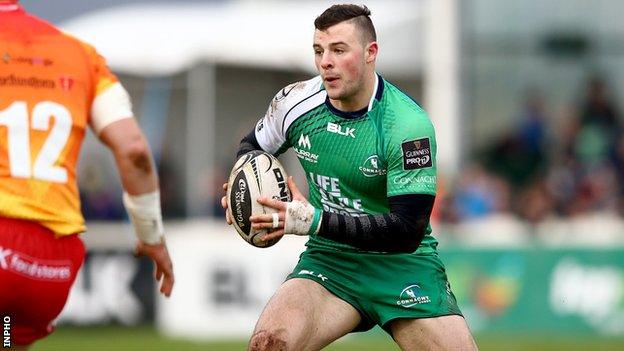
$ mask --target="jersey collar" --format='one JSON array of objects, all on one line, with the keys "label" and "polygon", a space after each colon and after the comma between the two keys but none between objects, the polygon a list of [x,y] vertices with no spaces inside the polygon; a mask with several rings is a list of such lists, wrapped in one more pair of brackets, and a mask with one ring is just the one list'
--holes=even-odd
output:
[{"label": "jersey collar", "polygon": [[326,97],[325,105],[326,105],[332,113],[340,117],[348,119],[353,119],[361,117],[365,115],[368,111],[372,110],[374,105],[375,101],[380,102],[382,97],[384,88],[384,82],[382,77],[375,72],[375,79],[374,90],[370,100],[368,106],[360,110],[348,112],[342,111],[334,107],[329,100],[329,97]]},{"label": "jersey collar", "polygon": [[368,105],[368,111],[370,111],[372,109],[374,101],[379,99],[377,98],[379,87],[380,80],[378,75],[379,74],[375,73],[375,79],[374,90]]}]

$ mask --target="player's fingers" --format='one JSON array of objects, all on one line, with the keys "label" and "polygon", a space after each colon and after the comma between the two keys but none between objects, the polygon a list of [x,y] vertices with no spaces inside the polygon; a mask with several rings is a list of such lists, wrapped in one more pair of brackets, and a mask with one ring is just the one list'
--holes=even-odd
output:
[{"label": "player's fingers", "polygon": [[[252,226],[253,229],[274,229],[273,224],[271,221],[270,223],[264,222],[259,222],[257,223],[253,223]],[[279,221],[278,223],[278,227],[275,228],[283,228],[284,226],[284,221]]]},{"label": "player's fingers", "polygon": [[228,225],[231,225],[233,223],[232,219],[227,211],[226,212],[226,221]]},{"label": "player's fingers", "polygon": [[169,297],[173,288],[174,282],[173,266],[170,260],[167,260],[161,268],[162,276],[163,277],[161,286],[160,291],[162,293],[167,297]]},{"label": "player's fingers", "polygon": [[284,229],[280,229],[266,234],[261,238],[261,240],[266,241],[279,238],[280,237],[284,235]]},{"label": "player's fingers", "polygon": [[166,296],[166,297],[170,297],[174,284],[174,279],[173,275],[165,274],[163,281],[161,285],[160,292]]},{"label": "player's fingers", "polygon": [[226,198],[224,195],[221,199],[221,204],[225,212],[226,221],[230,226],[232,223],[232,218],[231,220],[228,210],[227,212],[228,207]]},{"label": "player's fingers", "polygon": [[163,273],[159,266],[157,265],[155,272],[155,277],[156,281],[160,281],[162,277]]},{"label": "player's fingers", "polygon": [[265,197],[261,197],[257,199],[257,202],[265,206],[271,207],[278,210],[285,210],[286,208],[286,203],[279,200]]},{"label": "player's fingers", "polygon": [[[250,222],[255,223],[267,222],[272,224],[273,220],[273,213],[268,213],[270,214],[262,214],[250,216]],[[284,221],[285,219],[285,212],[281,211],[277,212],[279,221]]]},{"label": "player's fingers", "polygon": [[227,191],[228,187],[228,183],[226,183],[228,182],[224,183],[222,187],[224,191],[228,192]]}]

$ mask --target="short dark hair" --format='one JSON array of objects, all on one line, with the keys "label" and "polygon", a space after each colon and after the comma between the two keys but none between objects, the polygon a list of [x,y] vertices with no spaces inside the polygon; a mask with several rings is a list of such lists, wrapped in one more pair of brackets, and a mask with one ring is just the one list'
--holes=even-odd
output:
[{"label": "short dark hair", "polygon": [[343,4],[331,6],[315,19],[314,23],[316,30],[325,31],[330,27],[342,22],[350,20],[353,20],[356,26],[361,30],[364,39],[371,41],[375,41],[377,40],[375,28],[370,18],[371,12],[365,5]]}]

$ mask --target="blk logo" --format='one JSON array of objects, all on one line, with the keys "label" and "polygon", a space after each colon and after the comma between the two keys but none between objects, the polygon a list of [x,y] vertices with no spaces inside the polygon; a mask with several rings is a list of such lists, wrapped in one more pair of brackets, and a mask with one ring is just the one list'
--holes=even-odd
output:
[{"label": "blk logo", "polygon": [[354,128],[347,127],[343,130],[342,126],[339,125],[331,122],[328,122],[327,129],[328,132],[334,133],[345,136],[348,136],[352,138],[356,138],[354,134],[355,130]]}]

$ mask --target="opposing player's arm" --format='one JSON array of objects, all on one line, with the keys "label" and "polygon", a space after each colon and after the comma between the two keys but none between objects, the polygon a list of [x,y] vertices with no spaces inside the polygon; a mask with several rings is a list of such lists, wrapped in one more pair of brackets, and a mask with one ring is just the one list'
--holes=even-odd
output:
[{"label": "opposing player's arm", "polygon": [[174,283],[173,266],[164,240],[164,236],[157,176],[148,145],[134,118],[124,118],[107,125],[101,132],[99,136],[101,141],[109,147],[114,155],[124,190],[123,201],[139,241],[135,249],[135,255],[147,255],[155,262],[155,280],[162,281],[160,292],[166,296],[170,296]]},{"label": "opposing player's arm", "polygon": [[161,281],[160,292],[166,296],[170,296],[174,283],[173,266],[165,243],[157,175],[148,145],[133,115],[129,95],[113,74],[109,71],[104,59],[90,46],[85,45],[86,53],[91,56],[94,99],[92,103],[89,124],[98,137],[113,152],[124,190],[123,201],[139,240],[135,248],[135,255],[147,255],[155,264],[155,279]]}]

